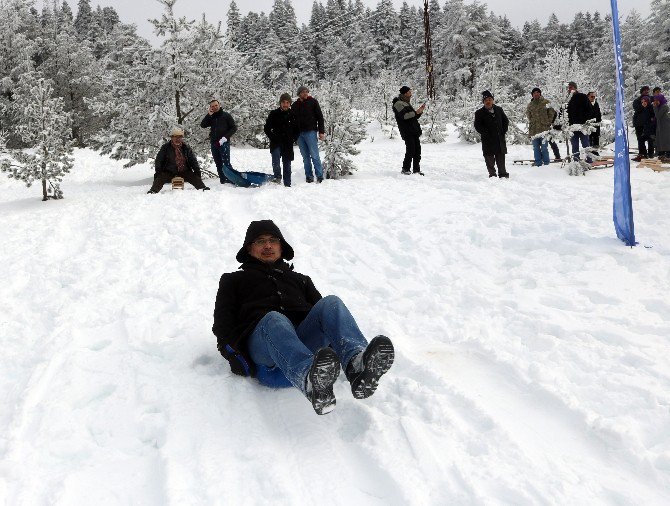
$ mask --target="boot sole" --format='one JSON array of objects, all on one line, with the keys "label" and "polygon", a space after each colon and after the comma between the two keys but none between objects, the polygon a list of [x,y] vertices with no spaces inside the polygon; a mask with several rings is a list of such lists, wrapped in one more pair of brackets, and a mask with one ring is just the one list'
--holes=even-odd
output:
[{"label": "boot sole", "polygon": [[363,371],[352,381],[352,393],[355,399],[362,399],[370,397],[376,391],[379,380],[383,374],[389,371],[394,361],[395,354],[393,345],[389,338],[380,335],[374,338],[370,343],[364,353],[363,360]]},{"label": "boot sole", "polygon": [[323,348],[318,351],[310,368],[309,375],[312,387],[312,391],[310,397],[315,412],[319,415],[327,414],[335,408],[336,402],[333,390],[333,385],[339,376],[340,370],[339,359],[333,350],[329,348]]}]

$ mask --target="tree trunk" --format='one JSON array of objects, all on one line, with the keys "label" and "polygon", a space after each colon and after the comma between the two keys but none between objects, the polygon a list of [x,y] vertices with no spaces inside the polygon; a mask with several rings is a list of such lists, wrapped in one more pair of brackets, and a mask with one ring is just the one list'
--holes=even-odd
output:
[{"label": "tree trunk", "polygon": [[48,200],[47,187],[47,181],[46,179],[42,179],[42,183],[43,197],[42,201],[46,201]]}]

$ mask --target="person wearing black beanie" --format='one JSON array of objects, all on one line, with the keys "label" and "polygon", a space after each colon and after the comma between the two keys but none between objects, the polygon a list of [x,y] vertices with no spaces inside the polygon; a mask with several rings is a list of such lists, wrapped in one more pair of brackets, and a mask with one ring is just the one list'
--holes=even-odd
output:
[{"label": "person wearing black beanie", "polygon": [[276,388],[294,386],[310,400],[316,413],[320,415],[332,411],[336,403],[332,387],[343,368],[355,399],[364,399],[374,394],[382,375],[388,372],[394,360],[394,348],[390,339],[382,335],[377,336],[368,343],[350,312],[341,299],[333,295],[322,297],[309,276],[295,272],[288,262],[294,258],[294,251],[274,221],[266,219],[251,222],[235,259],[242,264],[239,270],[221,275],[215,305],[213,331],[217,338],[217,346],[234,374],[257,378],[261,384]]},{"label": "person wearing black beanie", "polygon": [[422,134],[422,130],[418,121],[425,109],[425,103],[415,110],[410,102],[413,93],[410,87],[405,85],[399,89],[399,96],[394,98],[392,102],[394,113],[401,138],[404,140],[406,148],[405,154],[402,166],[401,173],[408,175],[413,173],[409,170],[412,166],[414,174],[424,175],[420,168],[421,152],[420,138]]},{"label": "person wearing black beanie", "polygon": [[483,106],[475,112],[474,123],[474,127],[481,137],[483,154],[488,172],[490,177],[496,177],[496,165],[498,170],[498,178],[508,178],[509,176],[505,166],[505,154],[507,153],[505,135],[508,129],[509,121],[502,108],[494,104],[494,96],[489,90],[485,90],[482,94],[482,98]]}]

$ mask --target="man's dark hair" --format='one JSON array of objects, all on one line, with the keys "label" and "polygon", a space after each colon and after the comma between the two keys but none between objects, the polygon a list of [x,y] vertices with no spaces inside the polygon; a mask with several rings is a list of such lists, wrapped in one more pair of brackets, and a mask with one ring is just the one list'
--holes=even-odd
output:
[{"label": "man's dark hair", "polygon": [[650,87],[648,86],[642,86],[640,89],[640,94],[643,94],[645,90],[648,91],[650,90]]},{"label": "man's dark hair", "polygon": [[220,105],[220,104],[219,100],[215,99],[211,99],[209,103],[210,105],[215,102]]},{"label": "man's dark hair", "polygon": [[653,94],[655,95],[661,92],[661,87],[655,87],[652,91]]}]

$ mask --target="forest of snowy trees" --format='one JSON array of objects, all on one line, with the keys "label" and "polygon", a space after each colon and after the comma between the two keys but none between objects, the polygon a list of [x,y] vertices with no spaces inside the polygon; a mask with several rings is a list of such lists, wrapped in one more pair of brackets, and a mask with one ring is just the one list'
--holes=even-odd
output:
[{"label": "forest of snowy trees", "polygon": [[[216,97],[240,124],[235,142],[261,147],[267,142],[261,130],[266,116],[283,90],[294,94],[299,84],[308,84],[323,106],[326,122],[341,138],[360,139],[364,123],[377,120],[389,137],[394,135],[390,101],[402,83],[414,87],[419,100],[423,99],[425,76],[423,10],[404,3],[398,12],[390,0],[381,0],[373,10],[357,0],[314,1],[309,22],[299,27],[291,0],[275,0],[271,12],[242,15],[233,0],[227,13],[227,26],[213,25],[202,16],[196,19],[176,18],[173,8],[177,0],[156,0],[158,17],[153,21],[156,40],[149,41],[137,35],[134,25],[122,22],[113,7],[92,8],[90,0],[79,0],[76,14],[65,1],[48,3],[39,11],[34,0],[0,0],[0,149],[4,154],[1,169],[15,177],[44,180],[45,171],[69,170],[69,154],[74,146],[88,146],[134,165],[152,158],[173,124],[184,126],[188,140],[200,157],[208,156],[207,132],[198,127],[210,98]],[[582,91],[597,91],[604,117],[612,117],[615,84],[610,15],[580,11],[569,24],[561,24],[556,15],[546,9],[541,20],[526,23],[520,31],[502,14],[489,12],[485,4],[460,0],[430,1],[430,9],[436,97],[422,121],[427,142],[442,141],[447,123],[455,124],[464,140],[478,140],[472,126],[473,111],[480,106],[480,91],[490,89],[513,123],[508,142],[526,142],[524,109],[534,85],[543,89],[544,95],[559,107],[565,96],[565,82],[575,80]],[[634,11],[622,22],[627,101],[631,101],[641,84],[668,85],[670,67],[670,0],[652,0],[650,17],[644,18]],[[333,147],[331,134],[324,148],[344,171],[349,169]],[[35,108],[35,97],[40,94],[48,107]],[[20,174],[31,163],[33,175]],[[36,135],[36,128],[52,129]]]}]

